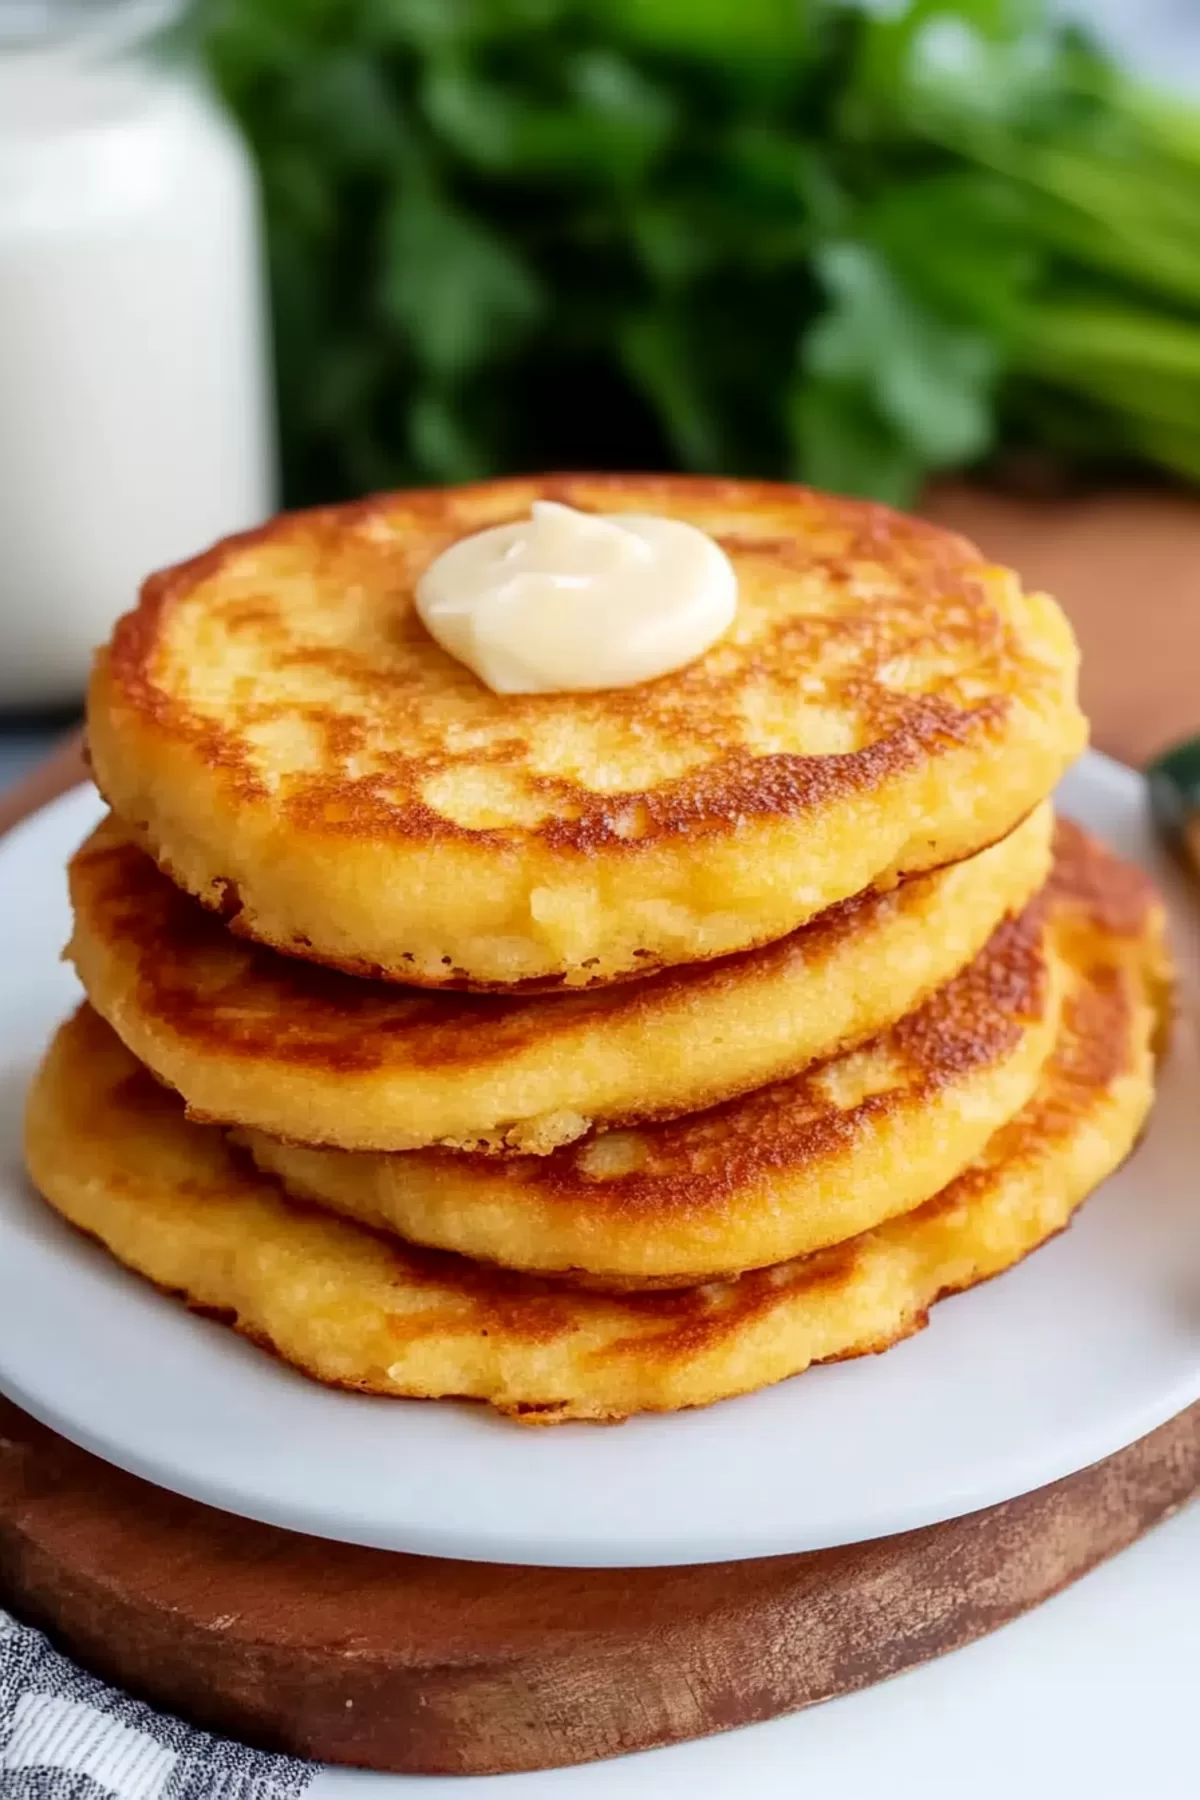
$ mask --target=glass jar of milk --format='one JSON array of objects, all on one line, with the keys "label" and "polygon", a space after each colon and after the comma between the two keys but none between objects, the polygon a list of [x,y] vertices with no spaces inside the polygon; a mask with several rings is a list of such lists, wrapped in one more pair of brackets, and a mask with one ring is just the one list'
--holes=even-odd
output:
[{"label": "glass jar of milk", "polygon": [[0,4],[0,710],[70,703],[83,692],[92,649],[134,599],[143,576],[267,515],[273,500],[273,446],[255,178],[238,133],[197,73],[164,49],[163,30],[183,9],[178,0],[3,0]]}]

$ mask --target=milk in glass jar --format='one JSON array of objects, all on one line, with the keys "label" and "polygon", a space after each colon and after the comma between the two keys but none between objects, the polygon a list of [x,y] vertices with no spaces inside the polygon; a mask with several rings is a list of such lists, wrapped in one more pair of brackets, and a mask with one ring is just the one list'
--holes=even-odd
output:
[{"label": "milk in glass jar", "polygon": [[210,89],[173,46],[183,0],[5,0],[0,5],[0,710],[72,703],[83,692],[92,649],[133,600],[143,576],[267,515],[273,503],[273,448],[256,183],[244,146]]}]

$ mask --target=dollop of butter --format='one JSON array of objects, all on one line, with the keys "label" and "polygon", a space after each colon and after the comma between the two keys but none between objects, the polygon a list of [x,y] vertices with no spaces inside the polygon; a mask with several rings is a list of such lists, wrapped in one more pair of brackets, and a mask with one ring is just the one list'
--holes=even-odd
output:
[{"label": "dollop of butter", "polygon": [[484,530],[450,545],[419,577],[415,595],[417,612],[434,639],[498,694],[519,694],[598,690],[632,686],[679,669],[702,654],[727,630],[737,611],[737,580],[732,564],[720,546],[698,528],[683,521],[642,514],[591,515],[555,501],[533,501],[530,518]]}]

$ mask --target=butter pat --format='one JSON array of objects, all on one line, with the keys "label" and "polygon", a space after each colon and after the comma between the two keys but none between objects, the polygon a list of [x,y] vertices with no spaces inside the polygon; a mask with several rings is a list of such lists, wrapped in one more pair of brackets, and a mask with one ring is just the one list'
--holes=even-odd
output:
[{"label": "butter pat", "polygon": [[529,519],[487,529],[451,545],[420,575],[415,594],[417,612],[434,639],[498,694],[521,694],[598,690],[633,686],[681,668],[702,654],[728,630],[737,609],[737,582],[733,566],[721,547],[696,527],[682,521],[643,514],[595,515],[553,501],[534,501]]}]

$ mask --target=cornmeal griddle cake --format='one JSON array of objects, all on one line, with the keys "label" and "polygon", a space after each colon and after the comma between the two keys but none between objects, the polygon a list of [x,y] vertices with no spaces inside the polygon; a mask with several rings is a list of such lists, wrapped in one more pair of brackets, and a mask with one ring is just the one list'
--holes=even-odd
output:
[{"label": "cornmeal griddle cake", "polygon": [[[445,987],[585,986],[721,956],[779,939],[850,895],[964,858],[1009,834],[1047,795],[1086,739],[1076,699],[1076,644],[1060,610],[950,532],[875,505],[762,482],[619,476],[516,479],[389,496],[280,518],[151,579],[97,662],[87,710],[91,753],[100,790],[161,868],[242,936],[359,975]],[[588,511],[653,513],[687,520],[715,538],[733,561],[740,589],[736,618],[727,633],[688,667],[634,687],[591,693],[496,695],[433,641],[413,609],[414,582],[441,551],[470,532],[525,515],[536,497]]]},{"label": "cornmeal griddle cake", "polygon": [[1113,956],[1124,941],[1137,959],[1147,955],[1138,929],[1123,939],[1113,904],[1128,885],[1124,867],[1070,823],[1060,824],[1052,882],[1023,914],[1002,924],[971,965],[867,1045],[725,1104],[669,1123],[599,1134],[549,1156],[505,1162],[439,1152],[367,1155],[312,1149],[242,1131],[237,1140],[293,1194],[417,1242],[528,1271],[586,1278],[589,1285],[687,1285],[780,1262],[848,1239],[926,1200],[980,1154],[991,1135],[1032,1098],[1055,1042],[1079,937],[1091,942],[1099,895],[1106,895],[1106,942]]},{"label": "cornmeal griddle cake", "polygon": [[217,1312],[250,1338],[323,1382],[380,1394],[471,1397],[532,1422],[611,1418],[698,1405],[773,1383],[818,1361],[881,1349],[920,1326],[933,1301],[1005,1269],[1064,1226],[1085,1195],[1129,1152],[1152,1101],[1154,1043],[1162,1028],[1165,972],[1160,909],[1147,882],[1080,842],[1072,881],[1081,903],[1074,930],[1065,934],[1066,986],[1056,1041],[1034,1095],[991,1139],[973,1164],[924,1205],[844,1244],[758,1272],[684,1291],[617,1295],[583,1291],[423,1249],[287,1200],[280,1187],[231,1150],[224,1132],[187,1121],[181,1102],[150,1077],[97,1015],[85,1006],[58,1033],[29,1097],[25,1150],[33,1177],[54,1208],[142,1275],[196,1307]]},{"label": "cornmeal griddle cake", "polygon": [[111,816],[80,848],[68,871],[76,925],[69,952],[93,1005],[152,1072],[181,1093],[195,1119],[239,1124],[301,1143],[390,1152],[439,1143],[463,1150],[546,1153],[600,1125],[623,1125],[693,1112],[795,1072],[889,1026],[970,961],[1007,914],[1021,910],[1042,886],[1050,867],[1051,813],[1044,805],[1002,842],[949,869],[907,878],[889,892],[846,900],[772,946],[630,982],[553,997],[433,994],[360,979],[290,959],[239,938],[171,883]]}]

